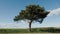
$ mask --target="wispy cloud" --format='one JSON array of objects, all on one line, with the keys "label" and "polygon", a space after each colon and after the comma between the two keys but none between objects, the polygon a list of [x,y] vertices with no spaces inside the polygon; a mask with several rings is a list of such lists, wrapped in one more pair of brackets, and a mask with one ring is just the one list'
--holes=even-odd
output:
[{"label": "wispy cloud", "polygon": [[48,10],[51,12],[47,15],[49,16],[58,15],[60,15],[60,8],[56,8],[58,9]]},{"label": "wispy cloud", "polygon": [[[27,23],[22,22],[20,23],[0,23],[0,28],[26,28],[29,27],[25,24]],[[23,24],[23,25],[22,26],[22,24]]]}]

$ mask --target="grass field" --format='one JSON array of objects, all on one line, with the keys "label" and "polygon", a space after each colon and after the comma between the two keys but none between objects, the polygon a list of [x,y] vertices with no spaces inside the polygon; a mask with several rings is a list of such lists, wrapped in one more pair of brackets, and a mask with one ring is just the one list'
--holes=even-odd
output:
[{"label": "grass field", "polygon": [[1,34],[60,34],[60,33],[0,33]]},{"label": "grass field", "polygon": [[10,34],[14,33],[18,34],[21,33],[19,34],[24,33],[60,33],[60,28],[32,28],[32,32],[29,31],[29,29],[0,29],[0,34],[3,34],[1,33],[6,34],[4,33],[8,34],[6,33],[12,33]]}]

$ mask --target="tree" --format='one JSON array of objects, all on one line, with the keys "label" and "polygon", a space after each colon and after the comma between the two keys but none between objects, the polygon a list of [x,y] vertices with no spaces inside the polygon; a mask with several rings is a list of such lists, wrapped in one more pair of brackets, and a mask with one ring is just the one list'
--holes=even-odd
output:
[{"label": "tree", "polygon": [[26,6],[26,9],[24,10],[20,10],[22,11],[18,14],[20,15],[15,16],[14,21],[18,21],[28,19],[26,20],[30,20],[29,25],[29,29],[31,32],[31,25],[33,22],[34,21],[38,21],[36,22],[42,23],[42,21],[43,21],[45,17],[48,17],[46,16],[50,13],[47,11],[45,11],[44,7],[42,7],[38,5],[30,5]]}]

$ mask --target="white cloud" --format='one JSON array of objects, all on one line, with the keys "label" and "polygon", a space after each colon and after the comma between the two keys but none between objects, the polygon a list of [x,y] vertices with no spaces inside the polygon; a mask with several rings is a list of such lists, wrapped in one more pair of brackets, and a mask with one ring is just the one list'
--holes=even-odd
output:
[{"label": "white cloud", "polygon": [[23,22],[21,23],[0,23],[0,28],[27,28],[29,26],[25,25],[27,24]]},{"label": "white cloud", "polygon": [[49,9],[50,13],[49,12],[48,16],[59,15],[60,15],[60,8],[56,8],[58,9],[50,10]]}]

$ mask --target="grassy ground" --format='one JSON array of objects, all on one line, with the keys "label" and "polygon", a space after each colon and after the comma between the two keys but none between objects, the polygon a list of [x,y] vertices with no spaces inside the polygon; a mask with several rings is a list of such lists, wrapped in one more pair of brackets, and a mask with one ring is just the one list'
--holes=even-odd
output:
[{"label": "grassy ground", "polygon": [[55,28],[32,28],[32,32],[29,31],[29,29],[0,29],[0,33],[60,33],[60,27],[59,29]]},{"label": "grassy ground", "polygon": [[60,34],[60,33],[0,33],[1,34]]}]

